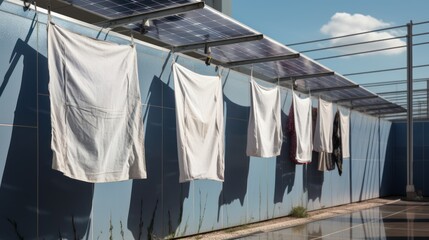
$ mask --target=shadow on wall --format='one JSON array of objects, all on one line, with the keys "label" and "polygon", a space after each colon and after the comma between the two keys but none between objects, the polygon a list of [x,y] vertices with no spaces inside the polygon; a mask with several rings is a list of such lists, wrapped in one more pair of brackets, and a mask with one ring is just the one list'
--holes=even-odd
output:
[{"label": "shadow on wall", "polygon": [[219,220],[221,205],[231,204],[235,200],[239,200],[242,207],[244,205],[244,201],[247,191],[247,183],[249,171],[249,164],[250,158],[246,155],[248,116],[245,120],[241,119],[231,118],[230,113],[239,114],[248,112],[249,107],[244,107],[234,103],[224,95],[224,101],[226,108],[225,139],[225,165],[224,180],[218,202],[218,220]]},{"label": "shadow on wall", "polygon": [[276,159],[276,167],[275,186],[274,199],[274,203],[280,203],[283,201],[283,197],[287,188],[288,195],[291,192],[294,185],[295,179],[296,164],[290,160],[289,155],[289,144],[290,138],[287,132],[287,124],[290,118],[281,110],[281,117],[283,136],[283,141],[282,146],[281,153]]},{"label": "shadow on wall", "polygon": [[[37,139],[37,128],[33,127],[16,127],[26,123],[30,120],[35,126],[37,114],[37,87],[36,77],[46,77],[48,69],[47,64],[47,59],[27,44],[35,26],[33,25],[25,40],[18,39],[12,54],[9,68],[5,75],[0,91],[0,99],[18,62],[22,57],[23,63],[23,70],[20,90],[17,102],[12,133],[0,190],[0,239],[37,239],[37,220],[39,228],[39,239],[53,239],[57,238],[78,239],[83,238],[89,228],[93,189],[93,185],[67,178],[60,173],[51,169],[52,153],[50,149],[50,136],[51,130],[50,123],[49,98],[44,96],[40,98],[42,109],[40,113],[39,139]],[[39,166],[37,162],[37,141],[39,141]],[[38,58],[38,70],[36,63]]]},{"label": "shadow on wall", "polygon": [[149,95],[148,105],[144,114],[146,121],[145,143],[148,178],[145,180],[133,180],[130,206],[128,218],[128,228],[132,233],[135,239],[157,239],[161,237],[171,237],[175,236],[177,227],[179,226],[182,220],[183,210],[183,203],[189,194],[190,183],[179,183],[179,172],[177,146],[175,109],[165,109],[158,106],[150,106],[154,101],[155,96],[161,96],[159,90],[163,89],[163,95],[164,99],[174,99],[174,91],[158,77],[154,76],[151,83]]},{"label": "shadow on wall", "polygon": [[382,172],[380,187],[380,197],[392,195],[401,195],[398,189],[403,190],[404,188],[401,189],[394,186],[403,186],[407,184],[398,184],[398,176],[394,176],[394,169],[395,171],[394,165],[397,158],[405,159],[407,157],[397,151],[398,147],[395,140],[395,127],[394,129],[395,124],[392,124],[391,130],[391,134],[389,134],[386,150],[383,169]]},{"label": "shadow on wall", "polygon": [[304,191],[308,191],[308,200],[314,201],[318,200],[321,201],[322,188],[324,180],[324,172],[318,170],[318,153],[314,151],[312,153],[312,161],[311,163],[306,165],[306,168],[303,175],[304,177]]},{"label": "shadow on wall", "polygon": [[[319,162],[318,157],[319,157],[319,153],[315,151],[312,151],[312,160],[310,164],[306,164],[303,174],[304,191],[308,192],[308,200],[314,201],[319,200],[320,203],[321,201],[322,188],[324,181],[324,172],[318,170],[318,166]],[[318,109],[313,107],[312,110],[312,132],[314,133],[316,128],[317,120]]]},{"label": "shadow on wall", "polygon": [[[368,126],[372,129],[369,132],[370,135],[366,147],[366,153],[362,182],[360,191],[358,201],[360,201],[371,198],[374,198],[374,194],[378,195],[376,192],[372,191],[371,186],[374,186],[376,179],[373,178],[373,173],[378,170],[371,162],[372,161],[378,160],[378,155],[374,156],[372,149],[379,144],[378,142],[377,125],[373,123]],[[375,191],[379,191],[378,187]],[[367,125],[368,123],[370,121],[367,121]]]}]

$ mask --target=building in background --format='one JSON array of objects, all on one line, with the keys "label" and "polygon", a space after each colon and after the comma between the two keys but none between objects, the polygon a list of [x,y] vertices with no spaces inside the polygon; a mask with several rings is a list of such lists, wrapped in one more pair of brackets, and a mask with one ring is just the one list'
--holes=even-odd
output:
[{"label": "building in background", "polygon": [[229,16],[233,15],[232,14],[232,1],[230,0],[206,0],[205,3],[210,6],[223,13]]}]

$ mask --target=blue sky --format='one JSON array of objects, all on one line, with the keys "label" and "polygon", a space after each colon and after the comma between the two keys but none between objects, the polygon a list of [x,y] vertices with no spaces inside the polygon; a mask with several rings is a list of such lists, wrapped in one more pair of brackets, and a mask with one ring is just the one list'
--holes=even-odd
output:
[{"label": "blue sky", "polygon": [[[318,39],[350,33],[392,26],[404,25],[410,21],[420,22],[429,20],[429,0],[362,0],[358,1],[336,0],[308,0],[294,1],[276,0],[266,1],[232,0],[233,17],[248,26],[284,44]],[[388,68],[405,67],[406,61],[406,54],[405,49],[387,51],[374,54],[318,61],[324,65],[342,74]],[[395,71],[386,73],[351,76],[349,78],[358,83],[364,83],[381,81],[406,80],[406,71]],[[352,49],[341,49],[307,53],[306,55],[312,58],[324,57],[358,51],[367,50],[372,46],[363,46]],[[414,47],[414,65],[429,64],[429,45]],[[388,31],[368,36],[360,36],[356,41],[372,40],[377,38],[402,35],[406,34],[406,27],[392,31]],[[298,51],[346,43],[354,39],[345,39],[338,42],[326,42],[290,47]],[[373,48],[390,47],[405,44],[405,39],[382,42]],[[414,71],[415,78],[424,78],[429,77],[429,68],[421,68]],[[429,24],[414,27],[414,33],[429,32]],[[429,35],[414,38],[414,43],[429,41]],[[403,90],[402,86],[396,86],[387,90]],[[386,89],[379,89],[371,88],[372,91],[383,91]],[[416,88],[423,87],[423,84],[416,84]]]}]

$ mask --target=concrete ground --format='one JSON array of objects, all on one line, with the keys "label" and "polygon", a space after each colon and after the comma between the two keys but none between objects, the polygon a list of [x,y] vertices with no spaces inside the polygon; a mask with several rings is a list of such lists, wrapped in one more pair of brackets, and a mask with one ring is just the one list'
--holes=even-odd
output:
[{"label": "concrete ground", "polygon": [[398,198],[380,198],[361,202],[313,211],[309,212],[309,217],[305,218],[299,218],[285,217],[258,223],[246,225],[219,231],[187,237],[181,239],[247,239],[251,240],[256,239],[429,239],[429,202],[416,202],[402,201]]}]

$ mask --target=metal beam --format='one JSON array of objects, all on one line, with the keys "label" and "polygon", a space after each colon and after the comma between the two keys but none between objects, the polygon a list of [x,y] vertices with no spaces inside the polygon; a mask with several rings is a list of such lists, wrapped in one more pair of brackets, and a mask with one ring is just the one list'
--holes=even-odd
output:
[{"label": "metal beam", "polygon": [[285,55],[275,56],[260,58],[245,60],[238,61],[225,63],[226,64],[222,64],[223,67],[230,68],[246,65],[258,63],[268,62],[285,60],[290,59],[299,58],[300,56],[300,54],[298,53],[296,54],[291,54]]},{"label": "metal beam", "polygon": [[[427,103],[425,101],[421,101],[415,102],[414,100],[413,105],[414,106],[427,106]],[[394,102],[395,104],[406,107],[407,106],[407,102],[405,101],[400,101],[398,102]]]},{"label": "metal beam", "polygon": [[[380,114],[379,116],[386,118],[402,117],[406,117],[407,116],[407,112],[406,114],[405,112],[400,114],[396,113],[388,113]],[[413,114],[413,116],[418,116],[425,117],[426,115],[426,113],[421,113],[419,114],[415,113],[417,114]],[[390,116],[388,115],[393,115],[391,114],[397,114],[394,116]]]},{"label": "metal beam", "polygon": [[376,111],[385,110],[399,108],[404,110],[405,111],[406,111],[403,107],[399,106],[395,105],[397,106],[383,107],[373,108],[369,109],[365,109],[364,112],[369,113],[367,112],[372,112]]},{"label": "metal beam", "polygon": [[389,104],[383,104],[385,105],[389,105],[387,106],[380,105],[378,106],[374,105],[373,107],[372,103],[370,106],[369,104],[367,108],[360,108],[360,111],[369,112],[382,109],[385,110],[383,109],[398,108],[403,108],[402,106],[397,104],[391,103]]},{"label": "metal beam", "polygon": [[204,8],[205,5],[204,2],[193,2],[195,3],[190,3],[177,6],[169,7],[164,8],[155,10],[151,12],[122,17],[101,22],[94,25],[106,28],[113,28],[124,25],[145,20],[165,17],[175,15],[186,12],[198,9]]},{"label": "metal beam", "polygon": [[[407,92],[407,90],[400,90],[402,91],[397,91],[383,92],[379,92],[376,94],[381,95],[387,95],[398,94],[396,95],[402,94],[406,94]],[[415,89],[417,90],[413,90],[413,93],[426,93],[427,89]]]},{"label": "metal beam", "polygon": [[372,115],[376,115],[380,117],[396,117],[391,115],[402,116],[404,116],[405,118],[406,114],[406,110],[401,110],[399,111],[380,113],[372,112],[374,113],[366,113]]},{"label": "metal beam", "polygon": [[308,92],[315,93],[331,91],[334,91],[348,89],[359,88],[359,85],[349,85],[345,86],[341,86],[325,88],[313,89],[308,90]]},{"label": "metal beam", "polygon": [[197,43],[186,45],[178,46],[173,48],[174,53],[175,52],[182,52],[189,51],[197,49],[201,49],[201,48],[218,46],[232,44],[244,42],[260,40],[263,39],[263,34],[254,34],[256,35],[241,36],[227,39],[211,41]]},{"label": "metal beam", "polygon": [[377,106],[388,105],[393,103],[387,102],[383,102],[385,103],[378,103],[369,105],[367,104],[362,104],[353,106],[352,104],[351,110],[352,109],[356,109],[368,107]]},{"label": "metal beam", "polygon": [[[279,80],[280,82],[296,80],[303,79],[315,78],[329,76],[335,75],[335,72],[331,71],[332,72],[326,72],[310,74],[300,75],[291,76],[287,77],[283,77],[279,78]],[[277,81],[277,79],[274,80]]]},{"label": "metal beam", "polygon": [[375,95],[372,95],[368,96],[354,97],[348,98],[335,100],[334,102],[349,102],[349,101],[351,102],[357,100],[361,100],[370,99],[377,98],[379,97]]}]

